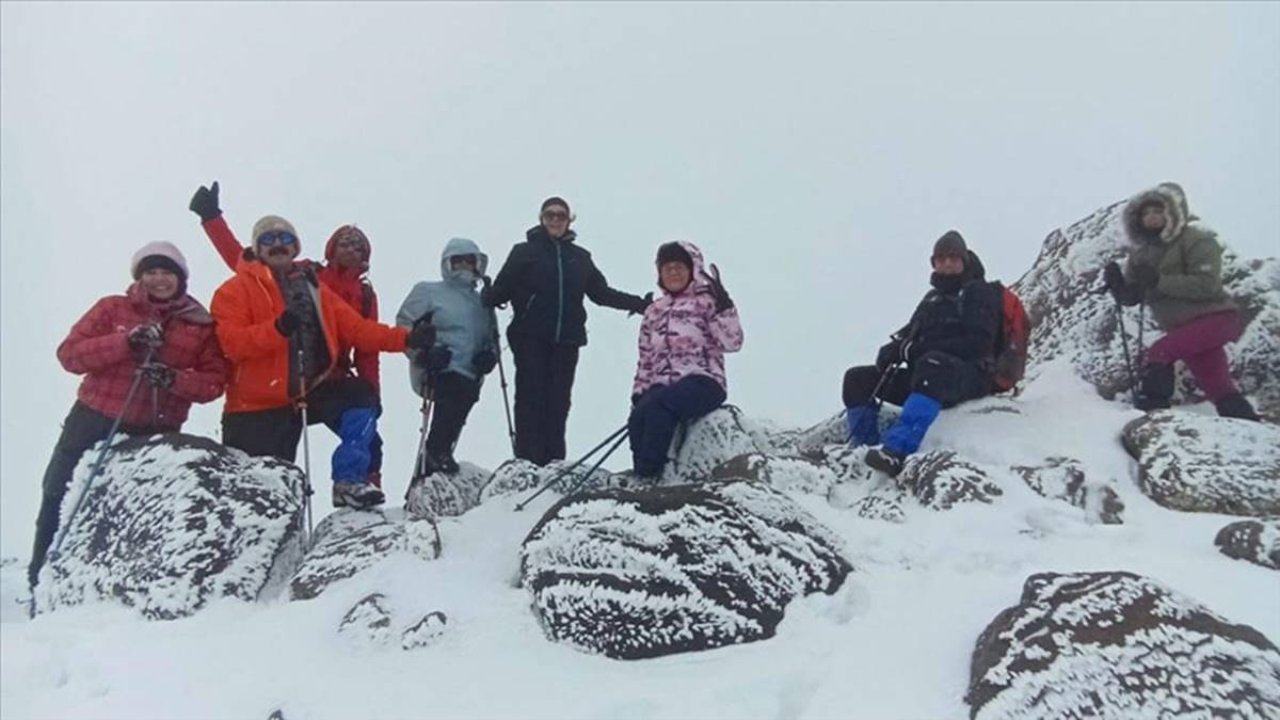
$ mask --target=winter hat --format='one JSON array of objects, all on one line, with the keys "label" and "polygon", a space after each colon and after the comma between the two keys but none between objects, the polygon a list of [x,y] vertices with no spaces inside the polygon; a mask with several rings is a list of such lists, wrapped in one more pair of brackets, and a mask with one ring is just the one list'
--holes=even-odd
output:
[{"label": "winter hat", "polygon": [[371,255],[371,244],[366,234],[354,224],[348,224],[337,228],[332,234],[326,243],[325,256],[326,261],[332,261],[336,246],[338,242],[347,239],[359,240],[363,243],[364,249],[363,258],[367,264]]},{"label": "winter hat", "polygon": [[936,241],[932,252],[931,259],[934,259],[945,256],[966,258],[968,251],[965,241],[958,231],[952,230],[948,230],[943,236]]},{"label": "winter hat", "polygon": [[660,269],[663,264],[670,262],[679,262],[685,265],[692,274],[693,270],[693,260],[687,250],[677,242],[669,242],[660,246],[657,252],[656,260],[656,264]]},{"label": "winter hat", "polygon": [[254,225],[251,234],[253,247],[255,254],[259,254],[258,240],[264,234],[271,232],[287,232],[298,238],[297,247],[301,250],[300,238],[293,225],[282,217],[274,215],[267,215],[258,220]]},{"label": "winter hat", "polygon": [[171,243],[163,241],[149,243],[144,246],[133,255],[131,262],[131,276],[136,280],[140,279],[142,273],[150,269],[162,268],[177,274],[184,286],[188,278],[188,268],[184,257],[177,247]]},{"label": "winter hat", "polygon": [[562,198],[555,195],[544,200],[540,208],[540,214],[546,210],[549,206],[562,206],[566,212],[571,214],[571,210],[569,204]]}]

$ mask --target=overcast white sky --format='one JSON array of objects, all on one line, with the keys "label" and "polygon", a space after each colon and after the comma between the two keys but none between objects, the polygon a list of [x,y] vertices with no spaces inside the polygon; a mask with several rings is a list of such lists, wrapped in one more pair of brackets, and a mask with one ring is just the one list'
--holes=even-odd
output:
[{"label": "overcast white sky", "polygon": [[[204,302],[228,274],[185,206],[196,185],[220,179],[227,219],[241,235],[264,213],[281,213],[299,227],[306,255],[317,256],[336,225],[358,221],[374,242],[372,277],[390,316],[416,280],[438,277],[438,254],[451,235],[474,238],[498,266],[551,193],[570,199],[581,240],[616,287],[639,293],[653,288],[653,251],[663,240],[689,238],[718,264],[742,312],[747,347],[729,362],[730,398],[749,414],[799,426],[837,411],[842,369],[870,359],[886,334],[900,325],[925,289],[932,240],[954,226],[983,257],[991,275],[1013,281],[1030,266],[1047,232],[1160,180],[1182,181],[1195,210],[1244,256],[1280,253],[1280,5],[1273,3],[730,4],[62,3],[2,3],[0,13],[0,553],[27,556],[44,465],[79,381],[58,366],[53,352],[73,322],[99,297],[124,290],[132,251],[150,240],[171,239],[188,255],[194,294]],[[570,417],[570,453],[582,453],[625,421],[639,318],[594,308]],[[418,421],[402,357],[383,361],[388,492],[396,499],[406,484]],[[491,467],[509,455],[498,384],[492,382],[463,437],[459,456]],[[217,436],[221,401],[195,411],[187,430]],[[313,428],[313,468],[327,481],[329,433]]]}]

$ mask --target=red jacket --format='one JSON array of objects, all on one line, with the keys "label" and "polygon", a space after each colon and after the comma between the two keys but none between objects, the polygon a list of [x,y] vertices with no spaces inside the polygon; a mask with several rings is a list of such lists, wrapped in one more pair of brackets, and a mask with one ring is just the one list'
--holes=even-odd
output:
[{"label": "red jacket", "polygon": [[[275,321],[287,306],[269,267],[256,260],[248,250],[237,264],[235,275],[218,288],[211,303],[218,339],[233,367],[227,390],[226,413],[247,412],[285,407],[295,399],[289,395],[290,371],[289,341],[276,330]],[[363,318],[330,289],[322,284],[313,289],[313,297],[332,361],[325,374],[333,376],[339,356],[338,348],[354,348],[366,352],[402,352],[409,331],[405,328],[389,327]]]},{"label": "red jacket", "polygon": [[[86,375],[78,390],[78,400],[95,410],[114,419],[124,410],[124,424],[167,430],[180,429],[193,402],[206,403],[218,398],[223,392],[228,365],[216,341],[212,319],[203,306],[187,295],[164,304],[151,301],[139,283],[134,283],[124,295],[107,296],[98,301],[74,326],[57,350],[57,358],[68,372]],[[153,358],[177,371],[171,388],[156,390],[153,397],[152,386],[143,381],[126,409],[124,404],[140,361],[128,345],[127,334],[136,326],[157,321],[164,329],[164,342]]]},{"label": "red jacket", "polygon": [[[318,279],[342,299],[362,317],[371,320],[378,320],[378,305],[376,292],[365,276],[367,266],[357,269],[342,269],[332,262],[334,246],[339,235],[336,231],[326,245],[325,254],[326,264],[322,266],[309,260],[297,261],[315,267]],[[370,382],[376,391],[380,391],[380,352],[368,352],[349,346],[339,347],[338,358],[335,373],[342,375],[349,375],[354,367],[355,375]],[[202,223],[203,228],[227,266],[234,271],[245,250],[223,218],[219,217]]]}]

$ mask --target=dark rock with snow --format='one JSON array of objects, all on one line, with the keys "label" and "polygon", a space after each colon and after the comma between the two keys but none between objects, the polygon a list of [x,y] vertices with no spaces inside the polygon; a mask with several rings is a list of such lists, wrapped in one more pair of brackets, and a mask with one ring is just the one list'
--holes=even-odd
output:
[{"label": "dark rock with snow", "polygon": [[432,611],[402,633],[400,640],[401,648],[405,650],[412,650],[430,646],[436,643],[444,634],[447,624],[447,617],[441,611]]},{"label": "dark rock with snow", "polygon": [[410,485],[405,495],[405,510],[410,517],[431,518],[450,516],[459,516],[479,504],[481,491],[493,475],[490,471],[467,462],[461,462],[458,472],[451,474],[440,472],[434,473]]},{"label": "dark rock with snow", "polygon": [[[1033,267],[1013,286],[1025,305],[1032,327],[1028,373],[1033,378],[1047,361],[1066,357],[1081,376],[1096,387],[1104,397],[1111,398],[1126,391],[1130,382],[1125,360],[1124,337],[1128,339],[1130,354],[1137,360],[1139,336],[1146,346],[1161,335],[1148,313],[1139,327],[1137,307],[1123,309],[1123,335],[1113,299],[1102,290],[1101,269],[1110,261],[1122,261],[1130,248],[1121,226],[1123,201],[1109,206],[1076,223],[1049,234]],[[1243,260],[1228,250],[1223,255],[1223,280],[1225,289],[1240,307],[1245,330],[1239,341],[1226,347],[1243,392],[1251,396],[1261,414],[1280,422],[1280,260]],[[1199,391],[1187,392],[1193,386],[1182,368],[1176,400],[1200,399]],[[1231,238],[1221,238],[1228,246]]]},{"label": "dark rock with snow", "polygon": [[782,493],[761,485],[746,482],[708,483],[662,487],[640,492],[617,489],[597,491],[566,498],[551,508],[527,536],[522,548],[522,584],[532,595],[534,609],[549,639],[619,659],[644,658],[706,649],[772,637],[790,601],[811,593],[835,593],[853,569],[840,539]]},{"label": "dark rock with snow", "polygon": [[1016,474],[1020,475],[1035,492],[1047,498],[1063,500],[1086,511],[1090,517],[1105,524],[1123,524],[1124,505],[1112,484],[1088,481],[1083,465],[1079,461],[1066,457],[1056,456],[1046,458],[1043,464],[1032,466],[1015,466],[1011,468]]},{"label": "dark rock with snow", "polygon": [[1238,521],[1221,528],[1215,539],[1215,545],[1228,557],[1248,561],[1268,568],[1280,570],[1280,520],[1275,519]]},{"label": "dark rock with snow", "polygon": [[425,560],[437,559],[441,551],[441,540],[435,523],[429,518],[403,518],[395,511],[365,511],[344,509],[335,512],[324,519],[316,529],[312,546],[289,584],[290,600],[305,600],[315,598],[333,583],[352,577],[394,553],[408,553]]},{"label": "dark rock with snow", "polygon": [[750,453],[737,456],[714,467],[711,473],[712,480],[746,480],[761,483],[785,492],[799,492],[826,495],[836,479],[835,474],[823,464],[804,457],[768,455],[760,453]]},{"label": "dark rock with snow", "polygon": [[947,510],[958,504],[972,502],[991,503],[1004,493],[979,466],[959,458],[955,452],[937,450],[909,456],[901,473],[897,478],[897,483],[914,495],[921,505],[934,510]]},{"label": "dark rock with snow", "polygon": [[1250,516],[1280,515],[1280,426],[1176,411],[1162,411],[1145,415],[1128,423],[1122,431],[1122,441],[1128,453],[1138,461],[1138,486],[1158,504],[1176,510]]},{"label": "dark rock with snow", "polygon": [[522,501],[550,482],[551,486],[547,493],[563,494],[573,489],[591,489],[608,486],[612,481],[612,473],[602,468],[597,468],[590,479],[583,478],[598,456],[594,456],[569,472],[572,461],[557,461],[542,467],[522,459],[508,460],[497,468],[479,492],[479,501],[483,503],[498,497],[510,496],[517,497]]},{"label": "dark rock with snow", "polygon": [[1019,605],[1001,612],[979,637],[972,656],[970,681],[966,698],[972,718],[1022,720],[1073,718],[1207,717],[1252,718],[1280,718],[1280,651],[1258,631],[1246,625],[1231,624],[1197,603],[1149,579],[1125,571],[1069,574],[1041,573],[1027,578]]},{"label": "dark rock with snow", "polygon": [[[148,619],[173,619],[191,615],[212,600],[228,596],[253,601],[274,595],[297,566],[302,554],[304,476],[296,466],[271,458],[254,458],[205,438],[176,433],[119,440],[98,475],[86,490],[89,471],[98,454],[96,447],[84,454],[64,501],[61,550],[46,561],[36,592],[37,613],[97,600],[111,600],[135,608]],[[65,519],[83,493],[85,498],[70,523]]]},{"label": "dark rock with snow", "polygon": [[338,627],[338,634],[349,642],[358,646],[384,646],[390,641],[392,634],[392,612],[386,596],[381,593],[372,593],[359,600],[344,616]]},{"label": "dark rock with snow", "polygon": [[710,478],[715,467],[737,456],[752,453],[767,453],[773,449],[771,438],[763,427],[746,418],[736,406],[726,405],[678,430],[668,454],[669,460],[664,468],[661,483],[667,485],[703,482]]}]

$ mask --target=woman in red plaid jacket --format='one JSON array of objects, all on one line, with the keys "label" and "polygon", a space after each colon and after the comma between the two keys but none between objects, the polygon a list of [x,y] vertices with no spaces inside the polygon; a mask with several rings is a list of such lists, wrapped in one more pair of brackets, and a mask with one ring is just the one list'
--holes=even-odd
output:
[{"label": "woman in red plaid jacket", "polygon": [[119,431],[133,436],[179,431],[193,402],[210,403],[223,393],[228,365],[215,338],[212,318],[200,303],[186,294],[188,272],[185,259],[176,247],[164,241],[145,245],[132,257],[131,270],[135,281],[124,294],[103,297],[79,320],[57,350],[57,358],[68,372],[85,375],[43,478],[43,495],[28,575],[29,585],[33,588],[58,527],[60,508],[74,469],[85,451],[107,437],[114,422],[120,420]]}]

